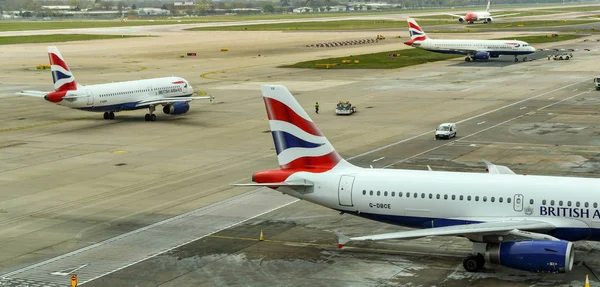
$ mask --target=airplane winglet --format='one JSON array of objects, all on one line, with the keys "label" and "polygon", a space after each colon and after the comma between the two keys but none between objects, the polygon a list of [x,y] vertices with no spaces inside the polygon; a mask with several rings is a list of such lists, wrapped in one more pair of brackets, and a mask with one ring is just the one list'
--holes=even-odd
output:
[{"label": "airplane winglet", "polygon": [[431,167],[428,165],[427,164],[428,171],[433,171]]},{"label": "airplane winglet", "polygon": [[338,236],[338,248],[340,248],[340,249],[344,247],[346,243],[350,242],[351,240],[352,239],[348,237],[341,233],[337,232],[334,233]]}]

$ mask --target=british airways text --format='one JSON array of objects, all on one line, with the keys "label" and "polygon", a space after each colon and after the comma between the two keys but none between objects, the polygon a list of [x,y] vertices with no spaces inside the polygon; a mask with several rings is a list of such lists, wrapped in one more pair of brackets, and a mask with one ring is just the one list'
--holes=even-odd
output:
[{"label": "british airways text", "polygon": [[574,218],[591,218],[590,217],[600,219],[600,211],[596,209],[593,213],[588,209],[579,208],[561,207],[544,206],[540,206],[540,215],[543,216],[569,217]]}]

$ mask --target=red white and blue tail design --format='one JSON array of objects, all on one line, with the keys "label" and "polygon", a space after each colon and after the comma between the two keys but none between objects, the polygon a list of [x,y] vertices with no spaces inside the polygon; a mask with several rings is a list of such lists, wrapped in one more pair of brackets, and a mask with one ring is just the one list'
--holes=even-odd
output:
[{"label": "red white and blue tail design", "polygon": [[55,91],[60,91],[77,90],[77,84],[75,78],[64,60],[57,47],[49,46],[48,49],[48,53],[54,85]]},{"label": "red white and blue tail design", "polygon": [[410,18],[407,19],[408,25],[408,27],[412,42],[419,41],[423,41],[428,39],[427,35],[426,34],[423,30],[417,23],[414,19]]},{"label": "red white and blue tail design", "polygon": [[304,170],[308,171],[313,170],[325,171],[331,169],[343,160],[330,143],[323,135],[305,111],[291,94],[286,87],[279,85],[262,85],[262,92],[279,163],[280,169]]}]

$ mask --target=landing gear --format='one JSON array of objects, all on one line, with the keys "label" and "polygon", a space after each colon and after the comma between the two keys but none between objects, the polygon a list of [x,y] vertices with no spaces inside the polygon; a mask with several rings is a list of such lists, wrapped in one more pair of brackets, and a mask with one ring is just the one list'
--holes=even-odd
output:
[{"label": "landing gear", "polygon": [[514,61],[517,62],[519,61],[517,57],[518,56],[515,56]]},{"label": "landing gear", "polygon": [[155,108],[156,107],[152,105],[150,106],[149,107],[149,113],[145,115],[145,121],[156,121],[156,115],[154,114]]},{"label": "landing gear", "polygon": [[114,112],[106,112],[103,114],[103,118],[106,120],[113,120],[115,117]]},{"label": "landing gear", "polygon": [[477,272],[481,270],[482,270],[485,265],[485,259],[483,255],[479,253],[475,255],[471,254],[464,259],[463,262],[463,266],[467,272]]},{"label": "landing gear", "polygon": [[466,62],[470,62],[472,60],[471,57],[467,56],[465,59]]},{"label": "landing gear", "polygon": [[521,61],[526,62],[527,61],[527,57],[526,56],[522,58],[524,59]]}]

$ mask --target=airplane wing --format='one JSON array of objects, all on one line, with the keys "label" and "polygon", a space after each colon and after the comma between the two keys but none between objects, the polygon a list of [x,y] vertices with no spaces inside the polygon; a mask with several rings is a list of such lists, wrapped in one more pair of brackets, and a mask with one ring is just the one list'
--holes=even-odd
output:
[{"label": "airplane wing", "polygon": [[464,15],[459,15],[447,13],[442,13],[442,14],[451,16],[459,18],[464,17]]},{"label": "airplane wing", "polygon": [[162,98],[158,98],[148,99],[141,101],[137,103],[136,107],[151,105],[156,105],[160,104],[163,105],[170,104],[178,102],[189,102],[195,100],[204,99],[208,99],[212,101],[215,98],[212,96],[203,96],[201,97],[180,97]]},{"label": "airplane wing", "polygon": [[517,15],[521,13],[512,13],[510,14],[506,14],[496,15],[492,15],[493,18],[507,17],[508,16]]},{"label": "airplane wing", "polygon": [[505,166],[492,164],[492,163],[486,160],[483,160],[484,164],[485,163],[489,173],[492,174],[515,174],[512,170]]},{"label": "airplane wing", "polygon": [[18,95],[26,96],[37,97],[42,98],[48,94],[48,92],[38,91],[22,91],[18,93],[15,94]]},{"label": "airplane wing", "polygon": [[458,225],[434,228],[422,229],[381,234],[357,237],[348,237],[340,233],[335,232],[338,237],[338,245],[341,249],[347,242],[354,241],[367,241],[397,239],[411,239],[429,236],[458,236],[472,234],[510,234],[522,237],[550,240],[559,240],[549,235],[527,232],[521,230],[551,230],[557,226],[549,222],[534,220],[515,220],[497,221],[469,224]]}]

